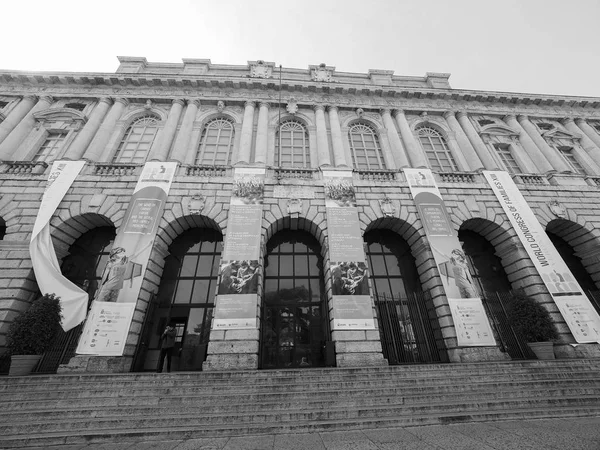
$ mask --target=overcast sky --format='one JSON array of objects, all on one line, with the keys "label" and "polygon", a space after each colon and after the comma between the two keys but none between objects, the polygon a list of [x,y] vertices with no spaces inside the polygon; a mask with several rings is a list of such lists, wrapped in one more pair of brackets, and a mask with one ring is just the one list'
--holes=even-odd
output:
[{"label": "overcast sky", "polygon": [[426,72],[449,72],[451,87],[461,89],[557,94],[600,97],[600,0],[369,0],[299,0],[295,1],[273,0],[104,0],[96,2],[80,0],[4,1],[1,8],[3,42],[0,48],[0,69],[42,71],[114,72],[119,64],[116,56],[142,56],[153,62],[181,62],[181,58],[206,58],[217,64],[246,64],[248,60],[263,59],[284,67],[303,68],[323,62],[339,71],[365,73],[370,69],[394,70],[396,75],[424,76]]}]

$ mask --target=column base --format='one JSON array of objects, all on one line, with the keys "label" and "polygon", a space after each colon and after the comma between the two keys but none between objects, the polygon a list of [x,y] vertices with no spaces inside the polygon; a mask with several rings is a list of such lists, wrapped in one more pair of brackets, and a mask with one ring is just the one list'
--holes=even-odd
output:
[{"label": "column base", "polygon": [[58,374],[81,373],[125,373],[130,372],[131,366],[133,361],[133,357],[128,357],[122,356],[114,357],[87,355],[77,355],[70,360],[67,364],[60,365],[57,371]]},{"label": "column base", "polygon": [[512,360],[507,353],[499,351],[501,350],[497,347],[463,347],[461,348],[447,349],[450,362],[457,363],[492,361]]}]

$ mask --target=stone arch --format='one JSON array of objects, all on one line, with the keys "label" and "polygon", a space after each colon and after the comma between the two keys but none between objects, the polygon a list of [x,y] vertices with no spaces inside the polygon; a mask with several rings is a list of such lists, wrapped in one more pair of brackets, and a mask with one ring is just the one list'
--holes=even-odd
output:
[{"label": "stone arch", "polygon": [[59,263],[67,254],[69,249],[74,242],[85,233],[94,229],[94,228],[108,226],[116,228],[114,222],[108,217],[104,215],[96,213],[83,213],[78,212],[63,218],[63,214],[55,215],[50,222],[52,240]]},{"label": "stone arch", "polygon": [[223,112],[213,111],[202,111],[201,115],[197,116],[195,124],[204,131],[205,125],[214,119],[220,118],[231,121],[233,125],[241,125],[241,120],[239,116],[232,111],[224,110]]},{"label": "stone arch", "polygon": [[119,123],[122,123],[121,128],[126,129],[136,120],[141,117],[148,115],[154,115],[159,120],[159,124],[165,122],[167,118],[167,113],[161,109],[154,106],[150,107],[152,108],[137,107],[132,110],[128,112],[120,118]]},{"label": "stone arch", "polygon": [[381,138],[382,130],[385,130],[382,123],[380,123],[372,117],[366,116],[361,117],[348,117],[343,121],[342,126],[343,130],[347,129],[348,130],[353,126],[357,124],[362,124],[368,126],[374,130],[380,140]]},{"label": "stone arch", "polygon": [[282,114],[281,119],[277,116],[271,117],[269,123],[269,127],[277,128],[278,124],[288,121],[297,121],[303,125],[308,131],[311,127],[315,127],[315,123],[310,117],[303,113],[298,112],[293,115],[288,113]]},{"label": "stone arch", "polygon": [[562,239],[572,248],[574,255],[580,259],[583,266],[595,283],[597,288],[600,286],[600,239],[596,236],[594,232],[577,223],[567,219],[557,218],[550,221],[546,224],[546,231],[551,233]]}]

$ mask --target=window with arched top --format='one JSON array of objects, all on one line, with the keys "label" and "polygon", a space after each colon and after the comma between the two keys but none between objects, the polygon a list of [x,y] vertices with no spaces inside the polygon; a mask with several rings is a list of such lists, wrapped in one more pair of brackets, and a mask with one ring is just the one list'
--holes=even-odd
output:
[{"label": "window with arched top", "polygon": [[228,165],[233,148],[234,136],[234,127],[231,120],[224,118],[217,118],[208,122],[204,128],[195,162],[196,165]]},{"label": "window with arched top", "polygon": [[113,158],[113,163],[144,163],[155,139],[158,132],[158,124],[159,120],[156,116],[150,115],[146,115],[135,120],[126,131]]},{"label": "window with arched top", "polygon": [[417,133],[420,142],[425,152],[432,170],[440,172],[444,172],[459,171],[458,167],[444,137],[436,129],[426,126],[424,126],[417,129]]},{"label": "window with arched top", "polygon": [[353,164],[354,168],[360,170],[372,170],[387,169],[377,134],[373,128],[363,123],[358,123],[351,126],[349,130],[349,141]]},{"label": "window with arched top", "polygon": [[281,167],[300,167],[305,168],[310,167],[310,154],[308,133],[305,127],[297,121],[290,120],[281,123],[276,137],[275,165]]}]

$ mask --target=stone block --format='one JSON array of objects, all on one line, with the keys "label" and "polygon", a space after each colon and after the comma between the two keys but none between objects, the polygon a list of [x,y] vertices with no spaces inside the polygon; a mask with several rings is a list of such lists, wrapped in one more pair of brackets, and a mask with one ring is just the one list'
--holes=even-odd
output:
[{"label": "stone block", "polygon": [[345,353],[343,354],[336,354],[336,363],[337,367],[362,367],[383,366],[387,366],[388,362],[381,353]]},{"label": "stone block", "polygon": [[260,338],[260,332],[257,328],[253,330],[226,330],[224,339],[225,341],[236,340],[241,340],[258,341]]},{"label": "stone block", "polygon": [[258,369],[258,354],[221,354],[219,355],[208,355],[207,359],[203,364],[203,371],[215,371],[238,370],[254,370]]},{"label": "stone block", "polygon": [[380,353],[382,350],[380,341],[342,341],[340,342],[336,342],[335,345],[336,353]]},{"label": "stone block", "polygon": [[258,354],[258,349],[259,345],[258,340],[254,341],[224,341],[210,342],[208,348],[208,355],[217,354],[251,354],[255,353]]}]

